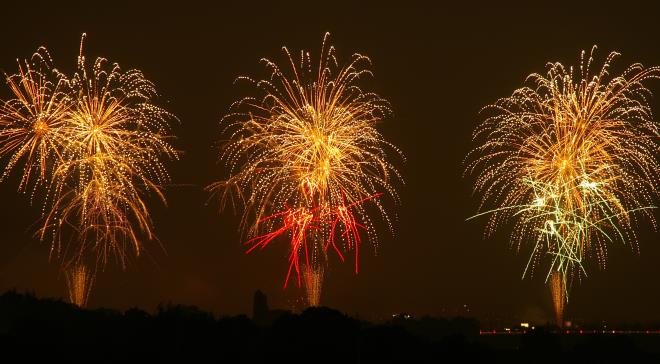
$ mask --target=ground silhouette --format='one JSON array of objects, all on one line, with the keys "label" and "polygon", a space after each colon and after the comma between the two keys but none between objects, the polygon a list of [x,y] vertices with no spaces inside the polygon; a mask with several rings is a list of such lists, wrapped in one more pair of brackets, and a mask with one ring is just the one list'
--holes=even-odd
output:
[{"label": "ground silhouette", "polygon": [[5,362],[81,362],[112,363],[138,362],[147,363],[388,363],[495,362],[521,363],[548,362],[609,362],[622,357],[626,362],[660,360],[658,353],[643,347],[657,347],[660,338],[650,338],[654,342],[640,343],[638,338],[628,335],[592,335],[576,336],[560,335],[541,328],[524,335],[501,337],[479,335],[479,323],[473,319],[459,317],[450,319],[426,317],[416,319],[401,314],[386,322],[372,323],[361,321],[327,307],[314,307],[299,313],[280,311],[274,317],[264,313],[263,309],[256,315],[266,315],[256,320],[243,315],[218,318],[193,306],[163,304],[153,313],[134,308],[123,312],[105,309],[85,310],[57,299],[41,299],[34,295],[10,291],[0,295],[0,348]]}]

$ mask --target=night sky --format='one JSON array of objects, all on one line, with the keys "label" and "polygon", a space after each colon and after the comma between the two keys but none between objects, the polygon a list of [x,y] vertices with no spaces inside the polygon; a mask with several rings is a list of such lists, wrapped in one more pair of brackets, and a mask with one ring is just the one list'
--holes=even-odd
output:
[{"label": "night sky", "polygon": [[[375,78],[365,84],[391,102],[395,115],[379,126],[381,132],[407,155],[406,163],[397,162],[407,183],[400,190],[402,199],[395,237],[382,226],[378,248],[365,244],[361,250],[360,273],[356,277],[352,264],[342,264],[331,254],[321,303],[367,319],[378,319],[399,312],[440,316],[461,313],[484,319],[499,317],[544,321],[552,318],[550,295],[540,270],[533,278],[520,279],[531,247],[517,252],[509,246],[507,229],[485,241],[482,234],[485,220],[463,221],[476,212],[477,198],[471,195],[472,179],[462,177],[463,158],[471,147],[471,132],[480,120],[479,108],[509,94],[532,72],[543,72],[548,61],[576,64],[581,50],[598,44],[599,64],[611,49],[622,53],[614,68],[619,73],[631,62],[660,65],[660,29],[657,10],[630,0],[611,7],[596,2],[591,6],[548,2],[543,7],[496,4],[486,7],[468,2],[454,6],[407,3],[405,7],[388,6],[385,1],[355,4],[335,2],[306,2],[284,6],[246,1],[209,4],[181,0],[174,5],[87,1],[76,4],[11,1],[2,4],[0,24],[0,70],[14,74],[17,58],[27,58],[41,45],[47,46],[60,70],[73,73],[81,33],[87,32],[86,58],[102,56],[126,69],[139,68],[157,85],[163,106],[182,120],[174,129],[182,159],[170,165],[174,182],[166,188],[168,207],[149,199],[159,243],[146,243],[147,252],[131,262],[125,272],[112,263],[98,276],[89,306],[122,309],[137,306],[151,311],[161,302],[187,303],[220,314],[250,313],[253,292],[260,287],[268,296],[271,307],[300,308],[301,290],[292,285],[282,290],[287,266],[287,243],[282,240],[262,252],[246,255],[238,229],[239,218],[229,209],[221,213],[217,204],[209,202],[203,187],[228,175],[223,165],[218,163],[214,142],[221,137],[220,119],[234,100],[244,95],[232,82],[239,75],[267,76],[260,57],[283,61],[282,45],[294,50],[307,49],[317,56],[324,32],[329,31],[341,63],[356,51],[372,58]],[[660,320],[660,245],[653,227],[644,222],[638,226],[640,255],[634,246],[610,245],[607,269],[589,266],[590,277],[574,287],[565,317],[589,320],[626,321]],[[64,279],[56,261],[48,261],[49,246],[33,237],[41,206],[30,206],[28,196],[17,194],[15,178],[0,185],[0,292],[14,287],[49,297],[66,297]],[[660,97],[651,101],[654,112],[660,116]],[[660,81],[648,85],[660,95]],[[8,97],[7,87],[1,88],[0,96]]]}]

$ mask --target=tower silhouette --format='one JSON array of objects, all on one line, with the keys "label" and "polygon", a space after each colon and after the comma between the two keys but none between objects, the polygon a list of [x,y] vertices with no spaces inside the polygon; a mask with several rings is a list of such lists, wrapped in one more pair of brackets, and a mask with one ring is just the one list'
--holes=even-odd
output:
[{"label": "tower silhouette", "polygon": [[253,321],[257,322],[266,320],[268,315],[269,310],[268,306],[267,297],[261,290],[257,290],[254,295],[253,304]]}]

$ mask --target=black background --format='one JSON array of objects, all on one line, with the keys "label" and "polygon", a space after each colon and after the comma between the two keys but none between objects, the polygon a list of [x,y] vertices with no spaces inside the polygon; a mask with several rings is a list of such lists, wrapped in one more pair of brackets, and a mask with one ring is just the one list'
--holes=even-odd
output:
[{"label": "black background", "polygon": [[[508,244],[508,230],[488,240],[482,239],[483,220],[464,222],[476,210],[476,199],[471,196],[471,179],[462,177],[462,160],[471,146],[471,132],[480,120],[479,108],[513,92],[531,72],[543,72],[548,61],[576,64],[580,51],[597,43],[599,62],[613,49],[623,54],[615,65],[616,73],[637,60],[646,65],[660,64],[660,31],[657,4],[631,2],[576,4],[549,2],[539,5],[501,3],[486,5],[466,1],[455,4],[404,2],[405,6],[376,2],[235,2],[91,2],[74,3],[13,1],[0,5],[0,68],[6,73],[16,72],[16,58],[27,58],[41,45],[47,45],[60,71],[73,72],[81,33],[87,32],[86,57],[103,56],[127,69],[139,68],[157,85],[167,108],[182,120],[175,128],[177,148],[184,151],[181,161],[172,164],[173,185],[167,187],[168,208],[151,201],[157,234],[165,250],[149,242],[147,253],[133,260],[125,272],[111,264],[98,278],[89,305],[124,309],[135,305],[150,310],[160,302],[190,303],[219,314],[250,312],[252,292],[259,287],[269,295],[271,307],[298,308],[301,291],[294,286],[282,290],[286,269],[287,245],[281,242],[262,252],[246,256],[237,230],[238,218],[229,210],[219,213],[217,204],[207,205],[202,187],[227,175],[212,144],[220,137],[219,121],[232,101],[243,95],[232,83],[238,75],[265,76],[260,57],[284,62],[281,45],[295,51],[305,48],[317,56],[324,32],[329,31],[341,62],[357,51],[372,58],[375,77],[366,84],[391,102],[396,116],[380,126],[382,133],[405,152],[407,163],[400,164],[405,180],[395,237],[383,232],[377,249],[362,247],[360,275],[354,276],[351,264],[341,264],[332,256],[322,299],[323,304],[373,320],[403,311],[414,314],[451,315],[462,312],[483,319],[499,317],[541,321],[551,318],[550,297],[541,274],[520,280],[530,247],[518,252]],[[636,321],[660,320],[660,296],[657,280],[660,275],[658,235],[649,224],[640,224],[639,248],[612,244],[606,270],[590,267],[590,277],[574,288],[566,317],[591,320]],[[30,206],[28,196],[16,194],[16,180],[0,185],[0,289],[34,290],[40,296],[65,296],[64,280],[55,260],[48,261],[49,246],[33,238],[40,205]],[[652,108],[660,114],[660,101],[653,99]]]}]

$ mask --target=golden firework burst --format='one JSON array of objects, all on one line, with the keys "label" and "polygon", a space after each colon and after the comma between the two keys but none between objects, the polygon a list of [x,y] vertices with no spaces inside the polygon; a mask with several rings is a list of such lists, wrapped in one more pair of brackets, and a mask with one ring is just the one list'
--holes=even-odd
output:
[{"label": "golden firework burst", "polygon": [[9,159],[0,178],[5,179],[13,170],[22,168],[22,175],[19,186],[19,191],[25,191],[31,180],[36,179],[35,188],[48,182],[52,169],[62,158],[61,153],[67,141],[64,131],[70,104],[67,79],[53,68],[50,56],[46,49],[42,47],[29,60],[19,61],[18,73],[6,76],[6,81],[13,95],[11,99],[0,103],[0,157]]},{"label": "golden firework burst", "polygon": [[90,70],[86,64],[81,41],[81,54],[78,59],[78,70],[69,82],[73,103],[68,112],[64,132],[67,142],[62,153],[65,157],[55,170],[51,193],[54,202],[41,233],[42,240],[48,230],[53,233],[53,249],[59,254],[63,252],[61,245],[62,228],[73,227],[75,248],[71,250],[71,258],[78,259],[87,252],[95,253],[97,260],[106,265],[110,256],[115,256],[124,267],[129,250],[138,255],[141,249],[140,235],[152,239],[152,224],[147,206],[142,198],[145,193],[153,193],[164,202],[161,185],[170,179],[164,164],[166,160],[177,158],[177,154],[170,143],[169,122],[176,119],[172,114],[154,104],[154,99],[157,95],[154,85],[138,70],[122,71],[118,64],[110,64],[105,58],[97,58]]},{"label": "golden firework burst", "polygon": [[[658,192],[658,128],[647,101],[652,94],[645,86],[646,81],[660,78],[660,67],[646,68],[637,63],[630,66],[619,76],[611,76],[611,66],[618,53],[611,52],[600,69],[594,73],[594,48],[590,54],[583,52],[579,66],[567,68],[560,63],[549,63],[546,75],[533,74],[528,77],[530,85],[517,90],[510,96],[484,108],[490,114],[474,133],[474,139],[480,143],[468,156],[468,173],[476,173],[475,191],[483,196],[480,209],[487,210],[476,216],[488,214],[487,235],[510,220],[515,225],[511,241],[519,247],[525,241],[534,242],[534,248],[525,272],[531,271],[547,256],[549,264],[547,279],[556,271],[562,275],[552,281],[570,282],[570,277],[586,275],[585,262],[593,258],[604,268],[606,262],[608,242],[636,243],[633,225],[638,216],[645,216],[656,226],[651,209]],[[485,206],[500,206],[491,210]],[[563,284],[566,291],[571,284]]]},{"label": "golden firework burst", "polygon": [[164,162],[177,158],[177,153],[172,146],[169,125],[176,117],[155,104],[157,94],[154,85],[138,70],[123,71],[117,64],[110,64],[105,58],[99,58],[89,67],[83,55],[83,36],[75,74],[70,78],[54,70],[48,51],[42,47],[30,60],[19,64],[19,72],[6,78],[15,97],[0,106],[0,157],[9,158],[2,178],[18,167],[23,160],[23,174],[19,189],[25,189],[35,171],[39,171],[35,188],[44,187],[44,223],[38,233],[42,240],[52,238],[52,254],[64,258],[66,264],[74,263],[88,253],[94,253],[97,262],[106,264],[110,256],[115,256],[124,267],[129,251],[139,255],[141,248],[140,235],[153,238],[151,218],[144,197],[151,192],[163,201],[162,185],[170,179]]},{"label": "golden firework burst", "polygon": [[386,141],[375,126],[391,114],[388,102],[375,93],[364,91],[359,85],[363,77],[371,75],[369,58],[356,53],[346,65],[340,66],[326,33],[324,38],[319,59],[314,61],[308,52],[303,51],[295,58],[287,48],[283,48],[287,61],[285,68],[267,59],[262,60],[270,73],[270,78],[258,80],[242,76],[239,80],[253,84],[258,94],[235,101],[223,122],[229,139],[223,146],[221,156],[232,174],[228,179],[209,186],[210,191],[220,194],[223,203],[229,199],[244,208],[242,226],[254,248],[263,247],[280,235],[289,234],[291,251],[289,273],[295,268],[300,283],[299,253],[304,254],[306,270],[321,272],[319,265],[325,262],[327,248],[332,246],[343,260],[342,248],[356,251],[356,272],[359,237],[358,229],[364,229],[375,242],[374,228],[363,203],[371,201],[391,228],[390,219],[379,197],[384,193],[398,203],[398,196],[393,183],[401,181],[400,173],[388,159],[388,151],[402,156],[398,149]]}]

